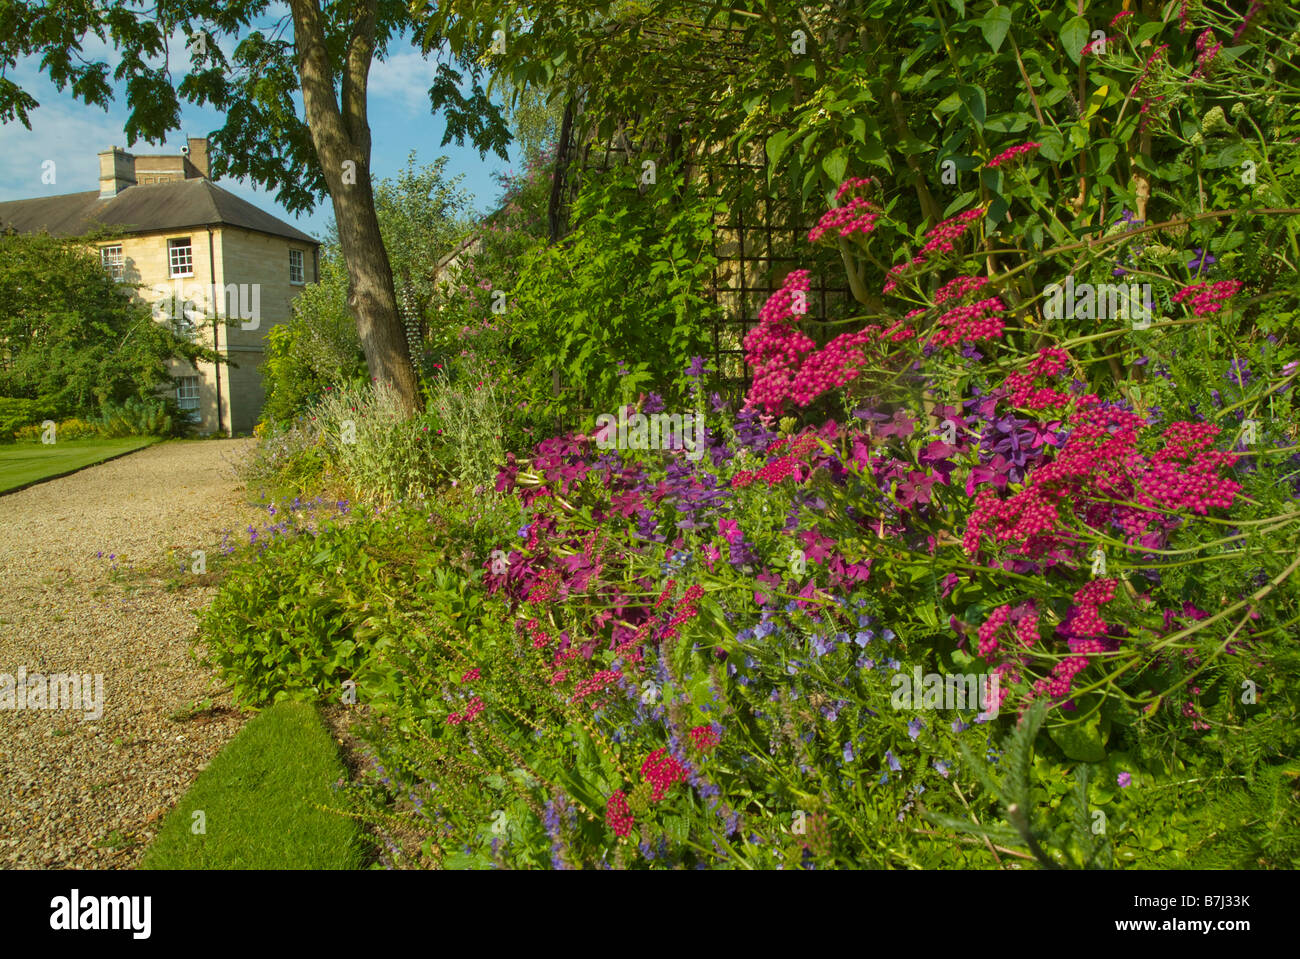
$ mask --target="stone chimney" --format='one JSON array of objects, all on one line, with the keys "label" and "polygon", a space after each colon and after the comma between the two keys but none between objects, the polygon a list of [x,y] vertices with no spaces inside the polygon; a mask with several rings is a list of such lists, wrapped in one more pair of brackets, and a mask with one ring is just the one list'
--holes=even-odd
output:
[{"label": "stone chimney", "polygon": [[[200,138],[188,137],[187,142],[187,162],[194,170],[198,177],[210,178],[210,170],[208,152],[208,138]],[[191,178],[188,169],[186,170],[187,178]]]},{"label": "stone chimney", "polygon": [[121,148],[114,146],[110,150],[99,153],[99,182],[101,199],[113,198],[136,182],[134,168],[134,157]]}]

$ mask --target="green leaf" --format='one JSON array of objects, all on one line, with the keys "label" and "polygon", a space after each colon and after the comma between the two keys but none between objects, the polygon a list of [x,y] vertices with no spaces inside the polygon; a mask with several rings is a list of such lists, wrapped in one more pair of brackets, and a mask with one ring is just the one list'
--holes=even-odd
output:
[{"label": "green leaf", "polygon": [[1097,173],[1100,174],[1105,172],[1111,165],[1115,159],[1118,153],[1118,149],[1117,144],[1107,141],[1100,144],[1098,155]]},{"label": "green leaf", "polygon": [[980,28],[986,41],[995,54],[1004,41],[1012,22],[1012,15],[1010,7],[998,6],[990,10],[979,22]]},{"label": "green leaf", "polygon": [[1137,31],[1133,39],[1134,46],[1140,47],[1143,42],[1159,34],[1164,28],[1164,23],[1159,21],[1153,21],[1142,25]]},{"label": "green leaf", "polygon": [[977,127],[982,128],[987,115],[987,104],[985,91],[982,87],[972,84],[963,84],[958,87],[957,92],[962,102],[966,107],[971,118]]},{"label": "green leaf", "polygon": [[1077,16],[1068,21],[1062,28],[1059,35],[1066,56],[1076,64],[1081,62],[1083,49],[1088,43],[1091,32],[1087,18]]},{"label": "green leaf", "polygon": [[1049,736],[1069,758],[1084,762],[1100,762],[1106,759],[1105,742],[1101,717],[1096,715],[1086,723],[1075,723],[1048,729]]}]

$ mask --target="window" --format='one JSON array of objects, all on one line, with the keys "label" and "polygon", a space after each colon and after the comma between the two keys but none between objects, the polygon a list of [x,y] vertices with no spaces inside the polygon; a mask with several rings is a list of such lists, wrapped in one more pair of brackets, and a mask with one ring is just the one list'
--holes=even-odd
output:
[{"label": "window", "polygon": [[181,276],[193,276],[193,262],[191,238],[168,240],[170,276],[174,277]]},{"label": "window", "polygon": [[124,262],[122,246],[118,244],[100,248],[102,266],[115,280],[121,282],[124,278]]},{"label": "window", "polygon": [[192,419],[198,419],[199,403],[199,376],[187,376],[178,378],[177,395],[177,404],[179,409],[190,414]]},{"label": "window", "polygon": [[291,284],[304,284],[304,259],[303,250],[289,250],[289,271]]}]

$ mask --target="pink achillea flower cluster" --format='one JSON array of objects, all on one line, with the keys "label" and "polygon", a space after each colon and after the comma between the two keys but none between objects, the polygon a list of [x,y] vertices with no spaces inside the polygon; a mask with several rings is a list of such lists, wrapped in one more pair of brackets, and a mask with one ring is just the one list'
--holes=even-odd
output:
[{"label": "pink achillea flower cluster", "polygon": [[616,836],[621,837],[627,836],[631,831],[634,820],[626,796],[622,790],[616,790],[609,798],[607,802],[607,822]]},{"label": "pink achillea flower cluster", "polygon": [[858,233],[864,236],[870,233],[874,228],[879,215],[878,208],[862,197],[856,195],[844,206],[831,208],[823,214],[818,223],[808,234],[808,242],[818,242],[829,232],[841,237],[849,238]]},{"label": "pink achillea flower cluster", "polygon": [[1058,348],[1044,348],[1030,363],[1026,373],[1010,373],[1003,383],[1010,391],[1009,396],[1012,404],[1023,409],[1044,410],[1067,406],[1072,399],[1069,395],[1050,387],[1035,387],[1036,382],[1042,377],[1058,375],[1067,368],[1067,353]]},{"label": "pink achillea flower cluster", "polygon": [[1224,303],[1241,289],[1242,284],[1234,279],[1215,282],[1203,281],[1185,287],[1172,297],[1173,302],[1180,303],[1190,299],[1194,315],[1201,316],[1218,312]]},{"label": "pink achillea flower cluster", "polygon": [[787,276],[782,287],[769,298],[759,313],[760,325],[745,336],[746,361],[755,371],[749,398],[751,404],[764,406],[773,411],[780,408],[789,391],[802,357],[815,349],[815,343],[805,334],[794,328],[790,321],[797,315],[793,308],[796,303],[806,303],[810,275],[808,270],[795,270]]},{"label": "pink achillea flower cluster", "polygon": [[936,252],[954,252],[955,242],[966,234],[972,224],[984,215],[983,208],[976,207],[941,222],[924,234],[928,241],[923,247],[923,253],[927,254]]},{"label": "pink achillea flower cluster", "polygon": [[1009,623],[1013,626],[1015,637],[1020,646],[1028,649],[1039,643],[1037,606],[1032,600],[1015,609],[1009,604],[996,608],[978,630],[978,650],[981,657],[989,661],[999,649],[998,633]]},{"label": "pink achillea flower cluster", "polygon": [[864,191],[869,188],[874,188],[879,184],[875,177],[864,177],[862,178],[849,178],[842,183],[837,190],[835,197],[835,202],[840,202],[845,195],[858,191]]},{"label": "pink achillea flower cluster", "polygon": [[982,208],[976,207],[941,222],[925,233],[924,237],[927,241],[923,247],[922,252],[908,261],[895,265],[888,270],[886,281],[882,288],[882,293],[891,293],[896,289],[899,278],[907,271],[924,263],[932,253],[954,252],[956,243],[983,214]]},{"label": "pink achillea flower cluster", "polygon": [[[806,433],[798,437],[790,444],[787,454],[771,460],[756,472],[739,471],[732,477],[732,488],[743,488],[759,482],[769,486],[779,482],[792,475],[797,475],[799,470],[804,466],[804,457],[818,445],[816,435],[812,433]],[[782,439],[772,444],[767,452],[776,453],[784,449],[786,440]]]},{"label": "pink achillea flower cluster", "polygon": [[878,184],[874,178],[847,178],[837,189],[834,202],[838,205],[847,195],[854,194],[846,205],[833,207],[823,214],[818,223],[808,234],[809,242],[818,242],[829,233],[849,239],[855,232],[865,236],[873,230],[880,213],[879,207],[868,201],[863,194],[870,188],[874,188]]},{"label": "pink achillea flower cluster", "polygon": [[1004,605],[995,609],[980,627],[978,632],[979,644],[979,655],[988,660],[998,649],[997,634],[1006,623],[1010,616],[1011,610],[1011,605]]},{"label": "pink achillea flower cluster", "polygon": [[1109,28],[1115,28],[1117,25],[1122,24],[1126,25],[1129,21],[1126,19],[1134,16],[1133,11],[1121,11],[1113,17],[1109,24]]},{"label": "pink achillea flower cluster", "polygon": [[864,348],[880,341],[900,342],[916,334],[899,321],[884,330],[875,325],[836,337],[818,352],[812,339],[792,326],[796,319],[795,303],[805,299],[809,285],[809,271],[799,270],[788,275],[782,287],[771,296],[759,313],[760,325],[745,336],[746,361],[755,371],[747,402],[749,406],[762,406],[769,412],[777,412],[788,400],[803,407],[830,390],[845,386],[857,377],[867,360]]},{"label": "pink achillea flower cluster", "polygon": [[479,679],[481,674],[479,668],[475,667],[465,672],[461,677],[461,682],[467,682]]},{"label": "pink achillea flower cluster", "polygon": [[954,346],[964,342],[969,342],[1000,337],[1003,329],[1003,320],[998,314],[1007,309],[999,297],[991,297],[971,304],[952,307],[936,321],[936,329],[929,342],[935,346]]},{"label": "pink achillea flower cluster", "polygon": [[1092,527],[1117,524],[1135,541],[1164,513],[1185,509],[1204,516],[1211,508],[1230,508],[1242,485],[1219,475],[1221,470],[1236,463],[1237,455],[1212,449],[1218,428],[1210,424],[1174,423],[1163,432],[1161,449],[1150,455],[1138,451],[1138,438],[1149,426],[1144,418],[1119,408],[1100,405],[1093,395],[1083,396],[1071,418],[1069,438],[1055,459],[1035,469],[1026,487],[1003,501],[991,487],[980,490],[963,539],[964,549],[975,554],[985,539],[1019,545],[1019,551],[1031,557],[1073,543],[1073,534],[1061,523],[1062,508]]},{"label": "pink achillea flower cluster", "polygon": [[692,586],[687,589],[680,604],[677,608],[672,619],[666,625],[662,635],[666,638],[676,635],[676,627],[682,624],[697,615],[698,610],[694,603],[704,595],[704,589],[697,584]]},{"label": "pink achillea flower cluster", "polygon": [[703,752],[719,745],[720,740],[718,735],[712,726],[703,725],[692,728],[689,732],[692,742],[696,749]]},{"label": "pink achillea flower cluster", "polygon": [[1017,157],[1032,151],[1040,147],[1042,143],[1034,142],[1029,142],[1009,148],[1002,153],[990,160],[987,166],[991,168],[998,167],[1013,160]]},{"label": "pink achillea flower cluster", "polygon": [[652,787],[652,798],[656,801],[661,800],[672,786],[687,779],[688,770],[665,750],[661,748],[651,753],[644,762],[641,769],[642,774]]},{"label": "pink achillea flower cluster", "polygon": [[958,299],[983,287],[988,281],[987,277],[979,276],[958,276],[937,290],[934,296],[934,301],[937,306],[951,299]]}]

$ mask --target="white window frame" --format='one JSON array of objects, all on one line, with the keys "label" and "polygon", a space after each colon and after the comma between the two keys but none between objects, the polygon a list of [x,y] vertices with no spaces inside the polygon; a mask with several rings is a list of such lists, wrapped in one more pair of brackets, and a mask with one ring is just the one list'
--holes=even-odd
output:
[{"label": "white window frame", "polygon": [[[168,250],[169,276],[173,278],[194,276],[193,263],[193,246],[191,237],[168,239]],[[177,268],[178,264],[188,266],[188,272],[178,272]],[[177,256],[177,252],[183,249],[189,252],[183,258]]]},{"label": "white window frame", "polygon": [[176,396],[178,409],[184,413],[190,414],[192,419],[196,419],[200,416],[201,394],[201,386],[200,377],[196,375],[179,377],[177,379]]},{"label": "white window frame", "polygon": [[[305,256],[303,250],[289,249],[289,281],[291,285],[305,285]],[[297,277],[295,280],[295,264],[297,268]]]},{"label": "white window frame", "polygon": [[[118,244],[100,246],[101,264],[113,278],[117,282],[123,282],[125,278],[125,264],[122,245]],[[112,251],[116,252],[115,258],[111,255]]]}]

